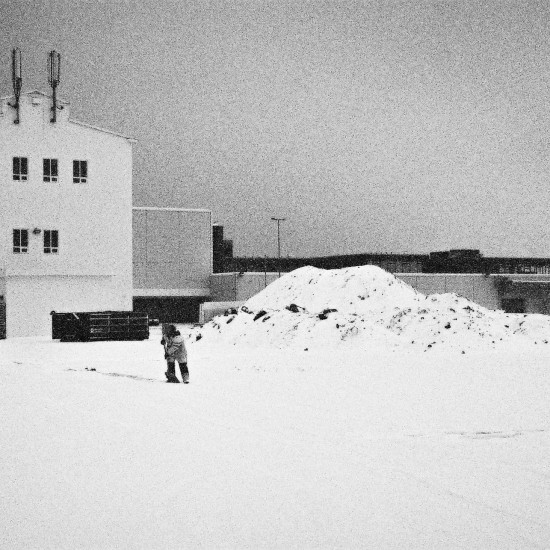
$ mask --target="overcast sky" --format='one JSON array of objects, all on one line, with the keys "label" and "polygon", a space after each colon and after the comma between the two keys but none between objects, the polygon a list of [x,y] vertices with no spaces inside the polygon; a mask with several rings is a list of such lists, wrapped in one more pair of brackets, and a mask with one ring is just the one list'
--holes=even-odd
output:
[{"label": "overcast sky", "polygon": [[63,56],[60,96],[72,102],[72,117],[138,138],[134,151],[134,205],[212,209],[214,220],[224,225],[226,236],[233,239],[236,255],[277,255],[277,232],[272,216],[288,218],[281,226],[283,256],[373,252],[421,253],[452,248],[478,248],[487,256],[550,256],[549,204],[550,70],[550,2],[545,0],[367,1],[230,0],[50,1],[0,0],[0,96],[11,93],[10,52],[17,45],[23,52],[23,89],[47,89],[46,61],[48,51],[55,48]]}]

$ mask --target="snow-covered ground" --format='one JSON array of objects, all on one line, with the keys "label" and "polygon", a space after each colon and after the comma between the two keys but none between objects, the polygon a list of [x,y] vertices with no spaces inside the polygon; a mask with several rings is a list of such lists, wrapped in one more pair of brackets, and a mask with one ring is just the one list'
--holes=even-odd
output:
[{"label": "snow-covered ground", "polygon": [[188,338],[191,384],[165,384],[163,352],[157,328],[145,342],[63,343],[39,338],[0,340],[0,548],[469,548],[550,548],[550,343],[549,318],[542,316],[507,315],[486,310],[456,295],[424,297],[376,267],[323,272],[309,267],[284,276],[246,304],[246,310],[218,318],[201,328],[180,327]]}]

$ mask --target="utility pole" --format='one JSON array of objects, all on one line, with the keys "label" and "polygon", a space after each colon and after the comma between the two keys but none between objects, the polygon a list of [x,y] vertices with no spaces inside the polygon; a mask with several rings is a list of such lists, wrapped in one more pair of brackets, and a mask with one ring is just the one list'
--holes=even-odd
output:
[{"label": "utility pole", "polygon": [[277,222],[277,229],[278,251],[278,276],[280,279],[281,273],[281,255],[280,234],[280,222],[286,220],[286,218],[279,218],[273,217],[270,219]]}]

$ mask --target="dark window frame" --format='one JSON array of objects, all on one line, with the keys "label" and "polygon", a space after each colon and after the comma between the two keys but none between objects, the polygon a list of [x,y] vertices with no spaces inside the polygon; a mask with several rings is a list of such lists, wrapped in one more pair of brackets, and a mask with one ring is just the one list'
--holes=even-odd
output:
[{"label": "dark window frame", "polygon": [[28,253],[28,229],[13,229],[13,253],[18,254],[24,254]]},{"label": "dark window frame", "polygon": [[12,181],[28,181],[29,170],[28,169],[28,157],[13,157],[12,164]]},{"label": "dark window frame", "polygon": [[73,182],[78,184],[87,183],[88,179],[88,160],[73,160]]},{"label": "dark window frame", "polygon": [[49,254],[58,254],[59,250],[59,230],[44,230],[43,235],[43,249],[44,253]]},{"label": "dark window frame", "polygon": [[49,183],[52,182],[58,182],[59,173],[58,172],[58,165],[59,167],[58,159],[52,158],[43,158],[43,182]]}]

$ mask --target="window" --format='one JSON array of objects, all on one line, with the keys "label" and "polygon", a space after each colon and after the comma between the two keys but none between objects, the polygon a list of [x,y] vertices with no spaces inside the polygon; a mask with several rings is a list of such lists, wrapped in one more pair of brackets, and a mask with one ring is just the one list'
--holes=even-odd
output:
[{"label": "window", "polygon": [[13,253],[28,253],[28,229],[13,229]]},{"label": "window", "polygon": [[73,183],[87,183],[87,161],[83,160],[73,160]]},{"label": "window", "polygon": [[43,159],[43,182],[58,182],[58,159]]},{"label": "window", "polygon": [[44,230],[44,236],[43,234],[44,242],[44,253],[51,254],[58,254],[58,230]]},{"label": "window", "polygon": [[28,158],[24,157],[13,157],[13,181],[28,181]]}]

